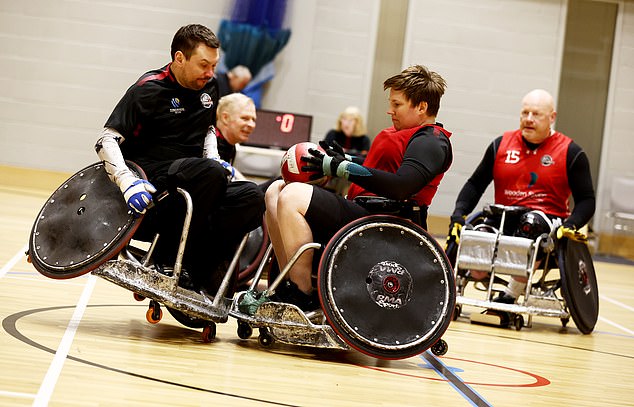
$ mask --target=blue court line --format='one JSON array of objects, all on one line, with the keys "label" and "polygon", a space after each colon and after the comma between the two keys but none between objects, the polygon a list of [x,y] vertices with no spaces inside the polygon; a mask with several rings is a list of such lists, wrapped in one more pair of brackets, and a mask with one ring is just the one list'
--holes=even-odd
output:
[{"label": "blue court line", "polygon": [[453,387],[468,401],[474,406],[485,407],[490,407],[493,406],[489,403],[473,389],[462,381],[459,377],[452,372],[450,368],[445,365],[428,350],[421,355],[437,373],[446,379],[449,384]]}]

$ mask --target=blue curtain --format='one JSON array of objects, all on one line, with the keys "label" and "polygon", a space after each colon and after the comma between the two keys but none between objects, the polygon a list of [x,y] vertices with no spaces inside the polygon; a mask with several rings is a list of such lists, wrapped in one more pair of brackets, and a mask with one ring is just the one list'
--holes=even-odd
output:
[{"label": "blue curtain", "polygon": [[245,65],[250,69],[254,78],[258,74],[262,67],[272,61],[288,42],[291,33],[289,29],[283,29],[282,25],[286,9],[286,0],[236,0],[233,9],[231,20],[221,20],[218,35],[224,55],[224,64],[228,70],[237,65]]},{"label": "blue curtain", "polygon": [[290,30],[282,28],[286,7],[287,0],[235,0],[230,20],[223,19],[220,24],[218,35],[223,53],[222,65],[224,69],[229,70],[237,65],[245,65],[252,71],[253,79],[243,91],[255,101],[256,107],[260,107],[261,94],[263,85],[272,79],[275,73],[273,64],[273,60],[288,42],[291,34]]}]

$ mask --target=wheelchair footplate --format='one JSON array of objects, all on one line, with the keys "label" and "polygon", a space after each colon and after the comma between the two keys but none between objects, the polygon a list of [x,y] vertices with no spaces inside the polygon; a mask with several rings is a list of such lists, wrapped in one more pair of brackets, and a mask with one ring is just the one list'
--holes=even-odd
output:
[{"label": "wheelchair footplate", "polygon": [[[565,310],[560,300],[553,296],[539,296],[531,295],[525,304],[507,304],[496,302],[483,300],[479,300],[458,296],[456,302],[460,305],[467,305],[487,309],[482,313],[470,313],[470,319],[472,323],[476,323],[492,325],[508,325],[508,323],[515,323],[516,317],[523,315],[553,317],[559,318],[563,320],[570,317],[569,313]],[[513,320],[507,321],[503,313],[507,313],[513,316]],[[521,326],[515,326],[519,329],[524,325],[522,320],[518,320],[517,325],[521,322]]]},{"label": "wheelchair footplate", "polygon": [[316,323],[312,321],[324,320],[321,310],[305,313],[298,307],[292,304],[269,301],[259,304],[252,315],[241,306],[247,295],[257,295],[252,292],[247,291],[238,293],[235,297],[231,308],[230,315],[238,320],[238,336],[243,339],[247,339],[251,336],[252,328],[260,328],[259,343],[266,346],[278,341],[286,344],[324,348],[348,350],[349,348],[334,331],[330,325]]},{"label": "wheelchair footplate", "polygon": [[180,311],[192,317],[215,322],[224,322],[228,320],[229,307],[232,299],[222,298],[216,306],[213,299],[201,293],[179,287],[174,277],[161,274],[154,269],[148,268],[129,260],[120,259],[118,260],[110,260],[92,271],[93,274],[133,292],[137,295],[159,302],[170,308]]}]

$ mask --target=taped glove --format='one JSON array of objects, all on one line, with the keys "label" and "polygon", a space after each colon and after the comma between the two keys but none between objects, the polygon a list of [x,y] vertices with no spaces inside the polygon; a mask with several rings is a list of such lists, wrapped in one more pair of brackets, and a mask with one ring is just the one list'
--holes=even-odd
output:
[{"label": "taped glove", "polygon": [[128,176],[121,182],[120,187],[128,206],[132,209],[134,214],[137,215],[144,214],[152,201],[152,196],[151,194],[156,192],[156,188],[149,182],[133,176]]},{"label": "taped glove", "polygon": [[578,230],[573,226],[572,227],[563,225],[557,229],[557,239],[561,239],[565,237],[572,240],[583,243],[587,243],[588,239],[586,235]]},{"label": "taped glove", "polygon": [[460,236],[461,230],[465,223],[465,216],[458,216],[452,215],[450,219],[449,231],[446,240],[446,249],[452,241],[459,245],[460,240]]}]

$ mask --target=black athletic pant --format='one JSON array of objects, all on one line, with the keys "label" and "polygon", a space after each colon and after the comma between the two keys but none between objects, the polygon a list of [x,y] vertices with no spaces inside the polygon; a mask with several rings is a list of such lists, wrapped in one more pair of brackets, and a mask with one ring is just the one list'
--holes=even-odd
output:
[{"label": "black athletic pant", "polygon": [[157,203],[156,210],[150,210],[148,215],[152,215],[149,227],[159,232],[161,236],[155,257],[158,261],[169,265],[174,264],[182,230],[185,212],[185,200],[175,189],[179,187],[187,191],[192,198],[193,210],[183,264],[197,285],[214,290],[226,271],[225,262],[233,256],[239,242],[245,234],[261,225],[265,208],[263,191],[254,183],[247,181],[227,182],[226,173],[222,166],[213,160],[202,158],[186,158],[177,160],[150,176],[150,183],[156,178],[157,188],[166,188],[170,192],[168,197]]}]

